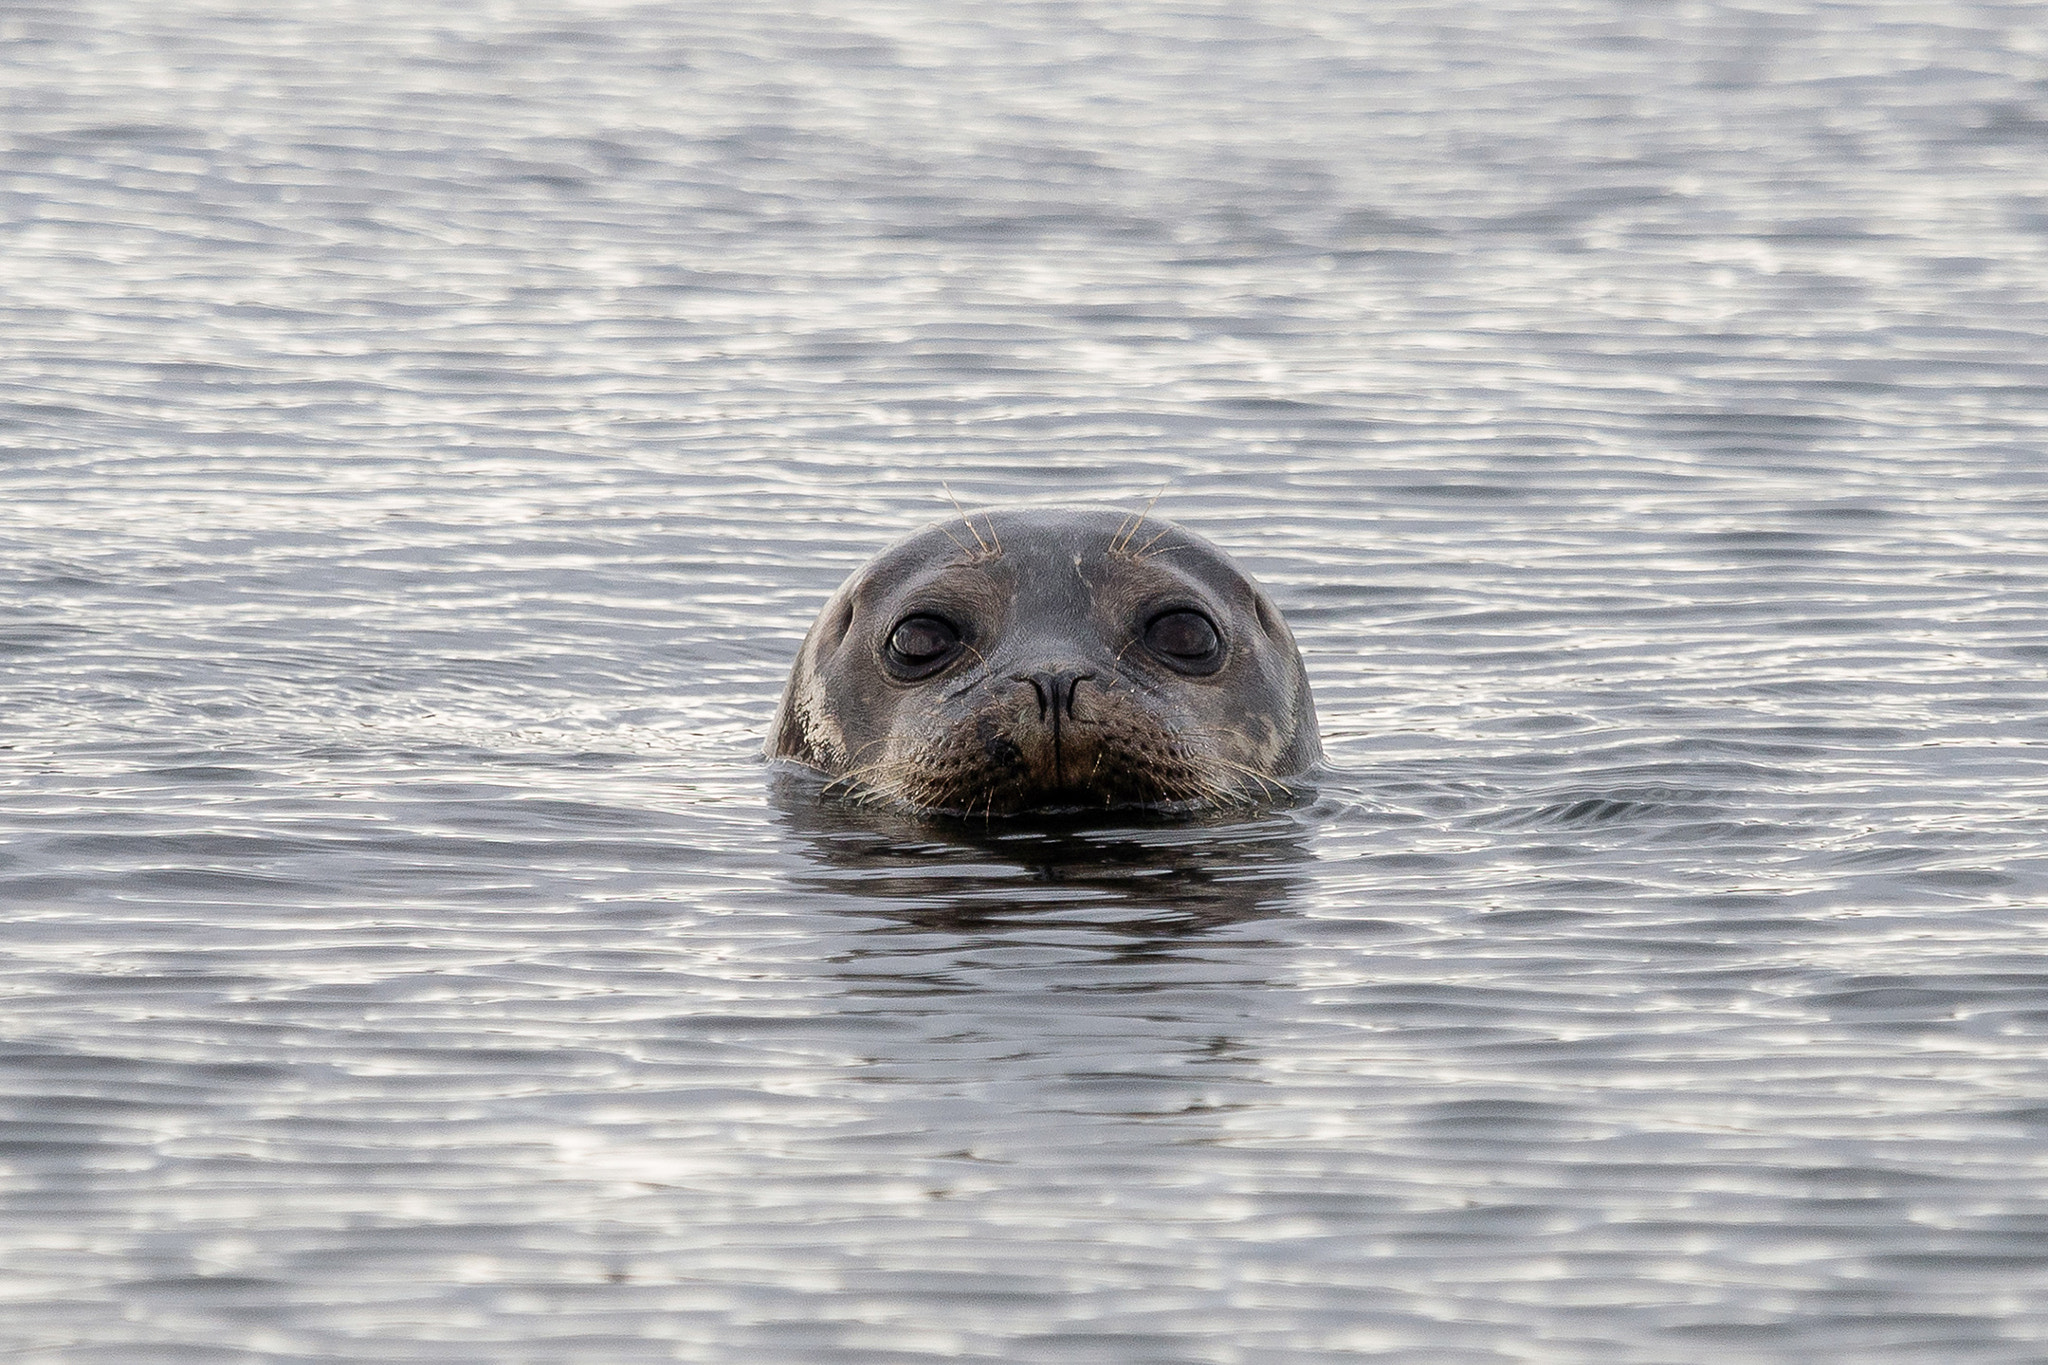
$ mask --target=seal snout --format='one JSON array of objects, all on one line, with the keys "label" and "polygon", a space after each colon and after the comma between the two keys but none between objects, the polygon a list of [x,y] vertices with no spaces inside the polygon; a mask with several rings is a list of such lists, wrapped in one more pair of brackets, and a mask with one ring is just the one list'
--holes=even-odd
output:
[{"label": "seal snout", "polygon": [[1055,790],[1067,786],[1069,761],[1074,757],[1074,726],[1085,723],[1076,715],[1076,702],[1080,684],[1097,676],[1093,671],[1066,665],[1028,670],[1010,675],[1012,681],[1030,686],[1037,705],[1037,725],[1033,727],[1026,711],[1018,717],[1024,731],[1024,752],[1034,756],[1040,783]]}]

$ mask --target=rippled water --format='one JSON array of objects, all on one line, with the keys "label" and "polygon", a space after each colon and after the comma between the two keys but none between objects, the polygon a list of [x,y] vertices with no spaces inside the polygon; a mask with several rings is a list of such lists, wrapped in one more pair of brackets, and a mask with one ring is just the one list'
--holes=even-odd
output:
[{"label": "rippled water", "polygon": [[[2047,560],[2048,28],[2022,3],[1033,4],[39,4],[0,7],[0,468],[4,993],[0,1014],[0,1344],[11,1361],[1031,1362],[2034,1361],[2048,1359]],[[825,593],[883,540],[943,513],[942,481],[968,501],[1145,501],[1233,549],[1289,612],[1316,684],[1331,762],[1313,804],[1248,820],[1101,828],[931,827],[834,808],[757,758],[784,668]]]}]

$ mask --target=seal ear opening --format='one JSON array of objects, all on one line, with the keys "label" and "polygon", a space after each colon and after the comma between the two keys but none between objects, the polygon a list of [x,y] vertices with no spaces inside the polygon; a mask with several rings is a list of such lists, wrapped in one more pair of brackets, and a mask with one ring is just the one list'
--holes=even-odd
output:
[{"label": "seal ear opening", "polygon": [[821,653],[828,653],[837,649],[850,628],[854,612],[853,602],[850,595],[828,605],[829,615],[822,617],[817,624],[816,648]]},{"label": "seal ear opening", "polygon": [[822,757],[812,743],[808,726],[804,723],[803,684],[806,668],[813,665],[818,657],[833,652],[845,638],[854,617],[854,606],[850,596],[843,596],[828,604],[801,646],[772,723],[766,754],[771,759],[789,759],[815,767],[823,767]]},{"label": "seal ear opening", "polygon": [[1253,596],[1256,620],[1265,634],[1277,645],[1286,645],[1291,638],[1275,610],[1262,592],[1254,589]]}]

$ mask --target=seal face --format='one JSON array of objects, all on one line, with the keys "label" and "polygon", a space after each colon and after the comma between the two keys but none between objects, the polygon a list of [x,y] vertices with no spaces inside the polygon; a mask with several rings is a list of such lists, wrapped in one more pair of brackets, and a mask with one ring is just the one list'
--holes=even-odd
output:
[{"label": "seal face", "polygon": [[896,542],[848,578],[822,610],[800,649],[768,742],[767,755],[819,768],[854,798],[955,815],[1130,808],[1183,810],[1287,795],[1284,780],[1308,769],[1322,752],[1306,675],[1291,632],[1263,592],[1214,545],[1174,524],[1108,509],[1038,508],[974,513]]}]

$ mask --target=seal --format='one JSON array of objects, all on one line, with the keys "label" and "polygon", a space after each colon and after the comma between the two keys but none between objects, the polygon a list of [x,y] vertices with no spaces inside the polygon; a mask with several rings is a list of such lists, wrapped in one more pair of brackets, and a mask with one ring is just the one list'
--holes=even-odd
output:
[{"label": "seal", "polygon": [[800,648],[768,740],[767,755],[807,765],[836,779],[826,789],[866,802],[955,816],[1126,809],[1190,811],[1291,797],[1287,780],[1309,770],[1322,753],[1313,703],[1297,643],[1267,595],[1215,545],[1175,524],[1108,508],[991,509],[933,525],[890,546],[849,577],[822,609]]}]

